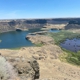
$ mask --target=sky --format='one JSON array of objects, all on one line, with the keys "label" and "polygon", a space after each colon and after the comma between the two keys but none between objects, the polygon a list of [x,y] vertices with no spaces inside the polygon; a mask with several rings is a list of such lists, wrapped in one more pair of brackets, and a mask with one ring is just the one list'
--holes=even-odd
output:
[{"label": "sky", "polygon": [[80,0],[0,0],[0,19],[25,19],[40,18],[66,18],[73,17],[71,18],[76,17],[80,17]]}]

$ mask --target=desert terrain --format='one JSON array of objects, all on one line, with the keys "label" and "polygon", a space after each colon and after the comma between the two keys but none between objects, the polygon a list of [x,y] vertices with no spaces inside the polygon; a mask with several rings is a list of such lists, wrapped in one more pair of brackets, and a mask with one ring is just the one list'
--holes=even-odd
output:
[{"label": "desert terrain", "polygon": [[[37,44],[43,44],[39,46],[29,47],[23,47],[19,49],[15,50],[7,49],[0,49],[0,80],[80,80],[80,67],[75,65],[73,65],[65,61],[63,61],[60,59],[60,55],[61,57],[62,55],[67,52],[65,52],[57,45],[55,43],[54,39],[52,37],[44,35],[40,35],[38,34],[34,36],[28,35],[29,36],[24,36],[32,42],[32,43]],[[55,28],[54,29],[57,27],[57,29],[66,29],[66,26],[68,30],[67,24],[68,26],[70,25],[66,23],[68,22],[68,18],[67,21],[63,19],[65,22],[61,24],[62,23],[53,24],[49,23],[50,25],[45,26],[45,22],[43,23],[37,23],[37,25],[35,21],[30,22],[29,20],[28,23],[30,23],[26,26],[29,26],[27,28],[20,27],[23,23],[24,21],[25,20],[21,20],[23,21],[21,24],[20,22],[20,26],[14,23],[15,22],[17,21],[13,21],[13,22],[9,24],[11,25],[15,25],[12,27],[10,27],[8,23],[11,21],[8,21],[4,24],[2,24],[6,21],[1,21],[0,23],[1,25],[0,30],[3,32],[5,32],[5,28],[8,32],[9,31],[15,30],[14,31],[17,29],[22,29],[21,30],[30,28],[30,26],[32,27],[33,25],[37,27],[38,26],[38,27],[42,26],[43,29],[45,27],[49,29]],[[1,27],[7,24],[7,25],[6,29],[4,26],[3,28]],[[72,30],[74,31],[75,28],[73,26]],[[51,22],[50,20],[46,22]],[[25,22],[25,26],[24,27],[27,25],[26,24]],[[40,24],[41,24],[40,26],[39,24]],[[16,27],[17,25],[17,28]]]}]

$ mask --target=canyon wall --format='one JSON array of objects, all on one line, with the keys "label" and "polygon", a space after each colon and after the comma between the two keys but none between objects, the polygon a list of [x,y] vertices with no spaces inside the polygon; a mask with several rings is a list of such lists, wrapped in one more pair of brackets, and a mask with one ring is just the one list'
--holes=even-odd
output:
[{"label": "canyon wall", "polygon": [[44,26],[47,22],[45,19],[41,19],[33,20],[26,20],[20,19],[22,20],[1,20],[0,23],[0,32],[14,31],[17,29],[23,30],[35,28],[40,28]]},{"label": "canyon wall", "polygon": [[[79,26],[80,24],[79,24],[76,22],[80,21],[80,18],[57,18],[55,19],[19,19],[5,20],[0,20],[0,32],[16,31],[14,30],[18,29],[23,30],[37,28],[41,28],[45,26],[51,24],[49,25],[53,24],[51,25],[59,24],[57,25],[62,24],[67,24],[69,25],[65,26],[65,29],[68,29],[77,28],[77,25],[79,29],[80,27]],[[74,23],[75,21],[76,23]],[[72,23],[71,24],[71,22],[72,22]]]}]

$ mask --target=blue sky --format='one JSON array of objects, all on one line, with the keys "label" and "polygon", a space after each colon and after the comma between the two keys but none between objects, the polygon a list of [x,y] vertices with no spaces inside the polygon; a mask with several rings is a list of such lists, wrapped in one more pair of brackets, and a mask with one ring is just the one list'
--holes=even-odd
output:
[{"label": "blue sky", "polygon": [[24,18],[58,18],[73,17],[80,17],[80,0],[0,0],[0,19],[13,19],[17,18],[15,19],[19,18],[17,19]]}]

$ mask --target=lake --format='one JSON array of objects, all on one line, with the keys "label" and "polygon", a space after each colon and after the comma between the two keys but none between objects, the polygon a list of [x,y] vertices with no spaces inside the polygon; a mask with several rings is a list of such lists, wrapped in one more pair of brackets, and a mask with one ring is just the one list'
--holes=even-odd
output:
[{"label": "lake", "polygon": [[26,35],[28,35],[28,33],[30,33],[40,31],[40,29],[31,29],[28,31],[16,31],[10,32],[0,33],[0,49],[4,49],[7,48],[5,49],[14,48],[18,48],[23,47],[34,46],[34,44],[33,44],[28,40],[25,39]]},{"label": "lake", "polygon": [[[36,29],[31,29],[27,31],[14,31],[10,32],[0,33],[0,49],[10,49],[23,47],[27,47],[34,46],[34,44],[32,43],[30,43],[32,42],[24,38],[30,33],[37,32],[39,31],[43,31],[44,30]],[[49,32],[59,32],[59,30],[49,30]]]},{"label": "lake", "polygon": [[61,47],[74,52],[80,51],[80,39],[77,39],[75,38],[73,39],[69,40],[71,39],[67,39],[62,43],[60,45]]}]

